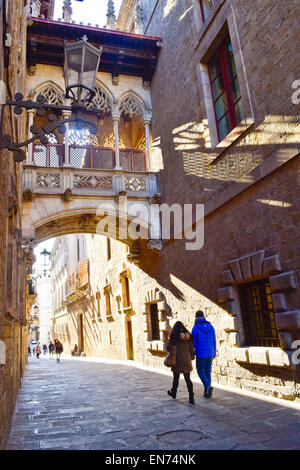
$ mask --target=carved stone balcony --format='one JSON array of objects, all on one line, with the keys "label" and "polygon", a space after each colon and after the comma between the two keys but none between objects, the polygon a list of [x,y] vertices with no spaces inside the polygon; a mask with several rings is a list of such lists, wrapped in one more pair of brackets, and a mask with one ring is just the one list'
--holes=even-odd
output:
[{"label": "carved stone balcony", "polygon": [[69,146],[69,164],[65,164],[65,146],[61,144],[47,144],[35,143],[33,149],[33,164],[24,164],[24,174],[23,187],[25,199],[29,198],[28,194],[65,194],[68,190],[74,195],[114,196],[125,191],[129,197],[151,197],[157,192],[156,179],[153,171],[146,171],[146,155],[144,151],[133,149],[120,149],[120,169],[114,169],[114,150],[110,148],[87,146]]},{"label": "carved stone balcony", "polygon": [[[153,239],[159,238],[160,228],[159,216],[151,213],[151,206],[158,192],[156,174],[155,170],[147,170],[144,150],[128,149],[120,149],[120,168],[114,168],[114,149],[89,146],[81,147],[69,146],[68,164],[65,164],[66,149],[64,145],[36,143],[33,149],[33,163],[23,163],[23,208],[22,212],[23,222],[22,235],[24,239],[39,241],[69,233],[99,233],[107,236],[107,230],[98,224],[108,213],[111,223],[111,227],[115,227],[114,220],[118,220],[116,226],[120,227],[120,221],[127,226],[133,219],[143,232],[142,238]],[[135,263],[137,255],[134,246],[134,240],[125,239],[130,247],[129,255]],[[109,236],[124,238],[122,234],[112,228]]]}]

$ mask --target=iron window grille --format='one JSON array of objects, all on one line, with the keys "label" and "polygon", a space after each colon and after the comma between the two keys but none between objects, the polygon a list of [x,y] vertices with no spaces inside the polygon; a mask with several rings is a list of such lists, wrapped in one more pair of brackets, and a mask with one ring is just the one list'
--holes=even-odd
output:
[{"label": "iron window grille", "polygon": [[252,282],[238,285],[238,290],[240,302],[246,345],[249,346],[256,346],[279,347],[280,345],[277,328],[276,329],[275,317],[269,279],[262,279]]},{"label": "iron window grille", "polygon": [[150,315],[151,329],[151,333],[152,341],[159,340],[160,340],[159,326],[158,309],[157,305],[155,302],[154,304],[150,304]]},{"label": "iron window grille", "polygon": [[244,114],[240,90],[234,57],[230,38],[228,35],[226,39],[222,44],[212,58],[208,65],[211,88],[219,142],[223,140],[244,118]]}]

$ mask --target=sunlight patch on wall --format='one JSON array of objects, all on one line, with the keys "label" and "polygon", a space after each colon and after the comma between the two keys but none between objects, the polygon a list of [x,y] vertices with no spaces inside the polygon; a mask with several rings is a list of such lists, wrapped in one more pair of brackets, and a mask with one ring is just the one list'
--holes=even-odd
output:
[{"label": "sunlight patch on wall", "polygon": [[173,139],[175,146],[175,150],[195,150],[200,148],[200,143],[204,129],[203,123],[190,122],[183,125],[179,127],[174,129],[172,132],[173,135],[176,134]]},{"label": "sunlight patch on wall", "polygon": [[152,146],[152,151],[151,155],[152,161],[152,168],[153,168],[158,171],[163,169],[164,167],[163,158],[161,148],[161,138],[160,136],[153,139]]},{"label": "sunlight patch on wall", "polygon": [[167,0],[164,9],[164,18],[166,18],[170,13],[172,9],[176,6],[177,2],[177,0]]},{"label": "sunlight patch on wall", "polygon": [[185,11],[181,16],[179,19],[179,21],[183,20],[186,15],[193,7],[193,5]]},{"label": "sunlight patch on wall", "polygon": [[288,207],[292,207],[292,204],[284,201],[277,200],[259,199],[257,201],[263,204],[269,205],[277,207],[285,208]]}]

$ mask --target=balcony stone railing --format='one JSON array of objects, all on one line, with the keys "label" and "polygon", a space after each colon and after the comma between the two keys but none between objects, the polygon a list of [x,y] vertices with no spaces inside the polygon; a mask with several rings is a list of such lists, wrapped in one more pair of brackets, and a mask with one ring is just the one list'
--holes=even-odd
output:
[{"label": "balcony stone railing", "polygon": [[155,172],[147,169],[146,153],[142,150],[130,149],[120,149],[120,167],[115,170],[114,149],[101,147],[70,145],[68,163],[64,163],[66,159],[65,145],[61,144],[47,144],[35,143],[33,147],[33,163],[24,163],[24,169],[23,190],[29,192],[37,194],[64,194],[66,190],[71,190],[72,194],[108,196],[117,195],[124,191],[128,196],[151,197],[157,193],[157,188]]},{"label": "balcony stone railing", "polygon": [[[115,154],[114,149],[106,147],[90,146],[84,146],[68,145],[68,151],[66,152],[65,144],[51,144],[33,143],[33,164],[40,167],[60,167],[67,165],[74,168],[95,169],[111,169],[115,168]],[[142,150],[132,149],[120,149],[120,164],[121,168],[127,171],[147,171],[147,165],[146,152]]]}]

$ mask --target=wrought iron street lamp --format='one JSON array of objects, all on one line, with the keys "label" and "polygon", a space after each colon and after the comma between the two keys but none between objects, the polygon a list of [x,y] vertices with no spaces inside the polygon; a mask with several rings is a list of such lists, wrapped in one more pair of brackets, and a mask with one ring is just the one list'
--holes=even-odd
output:
[{"label": "wrought iron street lamp", "polygon": [[[75,123],[76,127],[89,127],[91,134],[97,134],[97,126],[92,122],[85,119],[84,114],[97,114],[99,110],[86,107],[94,95],[94,87],[102,51],[102,48],[97,48],[88,43],[87,37],[85,35],[81,41],[65,45],[65,65],[66,97],[72,100],[72,106],[65,106],[46,104],[43,96],[39,95],[36,102],[29,100],[24,101],[22,93],[17,93],[14,100],[7,100],[4,105],[13,106],[15,114],[20,115],[24,109],[36,109],[37,116],[44,116],[47,111],[53,111],[48,116],[49,122],[40,127],[33,125],[30,128],[32,137],[21,143],[13,142],[11,136],[7,135],[1,136],[0,143],[0,148],[6,148],[14,153],[14,160],[18,162],[24,161],[26,157],[23,148],[38,139],[42,144],[48,144],[48,139],[47,135],[51,134],[56,128],[63,135],[66,131],[65,123]],[[69,111],[74,115],[69,118],[58,120],[56,113],[64,110]]]},{"label": "wrought iron street lamp", "polygon": [[49,253],[45,247],[44,250],[39,254],[43,256],[43,260],[42,267],[43,265],[44,276],[46,276],[46,273],[49,268],[50,252]]},{"label": "wrought iron street lamp", "polygon": [[83,36],[82,40],[75,43],[66,43],[64,50],[65,56],[65,70],[66,92],[66,97],[72,99],[74,103],[84,103],[91,100],[95,93],[94,88],[102,50],[102,48],[97,48],[88,43],[87,37]]}]

